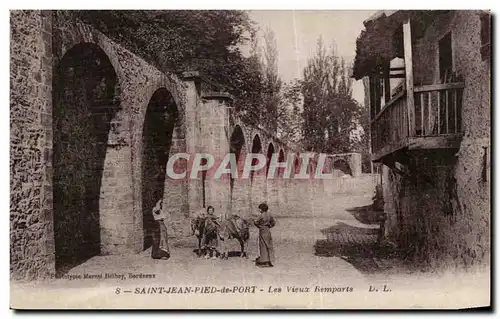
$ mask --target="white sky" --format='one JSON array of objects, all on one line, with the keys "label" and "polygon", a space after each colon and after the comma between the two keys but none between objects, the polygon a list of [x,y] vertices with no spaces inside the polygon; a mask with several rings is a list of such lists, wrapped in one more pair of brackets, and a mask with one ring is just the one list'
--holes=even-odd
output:
[{"label": "white sky", "polygon": [[[363,21],[375,13],[376,11],[357,10],[353,11],[331,10],[260,10],[248,12],[251,18],[257,23],[260,29],[264,30],[268,27],[275,31],[279,58],[278,67],[281,78],[285,81],[289,81],[294,78],[301,78],[303,68],[307,65],[307,60],[315,54],[317,39],[321,36],[328,47],[335,40],[337,54],[345,58],[346,62],[352,63],[355,56],[356,40],[360,33],[364,28]],[[353,82],[353,97],[363,104],[364,98],[363,86],[361,81]]]}]

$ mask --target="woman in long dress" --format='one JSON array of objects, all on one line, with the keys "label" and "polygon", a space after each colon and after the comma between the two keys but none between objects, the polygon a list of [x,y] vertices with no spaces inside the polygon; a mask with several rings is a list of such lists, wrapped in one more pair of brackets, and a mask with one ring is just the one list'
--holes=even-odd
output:
[{"label": "woman in long dress", "polygon": [[274,251],[272,238],[270,229],[275,226],[275,220],[268,211],[268,204],[263,203],[258,206],[261,215],[254,223],[257,228],[259,228],[259,252],[260,256],[256,260],[255,262],[258,267],[273,267],[274,259]]},{"label": "woman in long dress", "polygon": [[159,200],[153,209],[153,215],[155,220],[156,226],[153,230],[152,235],[152,248],[151,257],[154,259],[161,259],[166,260],[170,258],[170,253],[168,244],[167,229],[165,222],[165,217],[162,212],[162,200]]}]

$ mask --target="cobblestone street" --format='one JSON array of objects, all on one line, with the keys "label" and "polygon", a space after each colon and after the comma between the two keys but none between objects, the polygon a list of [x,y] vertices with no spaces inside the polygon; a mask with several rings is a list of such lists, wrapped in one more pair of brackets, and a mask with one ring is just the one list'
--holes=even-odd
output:
[{"label": "cobblestone street", "polygon": [[[196,256],[193,250],[197,248],[197,241],[194,236],[179,240],[171,240],[170,244],[172,256],[169,260],[153,260],[150,256],[150,249],[135,255],[117,256],[113,255],[95,257],[72,269],[67,275],[107,273],[140,273],[155,274],[155,280],[141,279],[140,283],[197,284],[210,284],[214,285],[258,283],[308,285],[334,283],[344,280],[362,280],[363,275],[347,262],[337,257],[332,258],[315,256],[314,244],[318,241],[326,238],[323,230],[340,222],[353,225],[362,226],[346,209],[357,206],[366,205],[370,201],[370,196],[357,195],[352,197],[348,195],[339,195],[338,206],[331,208],[331,212],[311,216],[311,212],[284,212],[275,214],[277,225],[272,231],[275,248],[276,261],[274,268],[262,269],[254,266],[253,261],[257,255],[257,229],[252,226],[248,248],[249,258],[232,257],[227,260],[207,260]],[[239,243],[235,240],[231,240],[231,251],[239,251]],[[88,285],[103,284],[103,281],[88,280]],[[83,285],[79,281],[78,286]]]}]

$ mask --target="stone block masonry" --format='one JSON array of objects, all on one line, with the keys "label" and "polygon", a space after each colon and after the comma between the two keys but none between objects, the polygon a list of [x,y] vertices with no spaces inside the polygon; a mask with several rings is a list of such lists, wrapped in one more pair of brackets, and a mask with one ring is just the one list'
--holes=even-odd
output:
[{"label": "stone block masonry", "polygon": [[52,22],[51,15],[42,11],[11,11],[10,53],[11,57],[10,76],[11,137],[10,142],[10,181],[11,203],[10,212],[11,254],[11,278],[26,279],[48,275],[53,271],[54,265],[52,214],[52,190],[51,186],[52,172],[52,119],[52,94]]},{"label": "stone block masonry", "polygon": [[150,247],[153,228],[151,209],[158,200],[163,200],[163,206],[169,216],[169,236],[178,238],[190,235],[189,223],[191,214],[204,206],[213,205],[221,215],[237,214],[245,218],[256,212],[259,203],[268,202],[274,212],[321,209],[322,203],[313,207],[312,201],[322,202],[326,199],[322,192],[342,192],[359,187],[358,181],[347,187],[338,179],[319,181],[313,188],[310,181],[266,180],[265,168],[249,179],[194,180],[173,181],[165,176],[168,157],[176,153],[196,154],[202,152],[214,155],[218,164],[228,152],[234,152],[233,137],[237,140],[241,159],[253,151],[269,158],[274,154],[286,154],[299,152],[261,128],[246,125],[232,112],[232,99],[228,94],[201,92],[197,72],[185,73],[182,79],[167,72],[162,72],[93,28],[73,18],[69,11],[11,11],[11,53],[10,83],[11,94],[10,177],[11,198],[10,215],[11,279],[28,280],[64,274],[69,269],[97,255],[138,253]]}]

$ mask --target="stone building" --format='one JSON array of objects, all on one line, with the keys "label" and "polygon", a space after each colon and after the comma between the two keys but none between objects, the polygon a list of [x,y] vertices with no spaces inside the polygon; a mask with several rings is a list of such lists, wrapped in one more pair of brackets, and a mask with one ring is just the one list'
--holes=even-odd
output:
[{"label": "stone building", "polygon": [[[170,217],[170,235],[174,237],[189,236],[189,220],[193,212],[209,205],[214,206],[218,213],[248,215],[263,201],[267,201],[272,211],[328,209],[328,203],[323,199],[340,192],[361,191],[373,192],[372,176],[360,176],[359,154],[342,154],[338,160],[356,178],[348,179],[335,178],[315,180],[308,178],[303,180],[285,179],[279,169],[273,179],[268,178],[269,164],[248,179],[209,179],[202,171],[194,178],[171,179],[166,176],[166,166],[171,155],[183,153],[190,155],[189,161],[178,160],[175,169],[182,171],[189,167],[196,153],[212,154],[215,163],[220,163],[227,153],[234,153],[240,166],[248,153],[259,153],[282,162],[299,150],[260,128],[246,125],[233,113],[232,98],[223,92],[201,92],[201,80],[196,71],[179,75],[160,70],[90,26],[74,18],[65,11],[11,11],[10,113],[11,117],[10,156],[11,197],[10,210],[11,279],[35,279],[60,274],[96,255],[137,253],[151,246],[152,208],[159,199],[163,199],[164,207]],[[292,176],[301,173],[301,161],[294,160]],[[310,166],[304,174],[314,174],[314,166]]]},{"label": "stone building", "polygon": [[[383,164],[382,175],[383,194],[387,216],[386,235],[411,256],[430,265],[465,268],[490,262],[490,198],[491,60],[490,13],[481,11],[381,11],[364,22],[365,28],[358,37],[354,73],[356,79],[364,78],[366,99],[370,101],[371,131],[373,162]],[[396,60],[404,62],[395,66]]]}]

